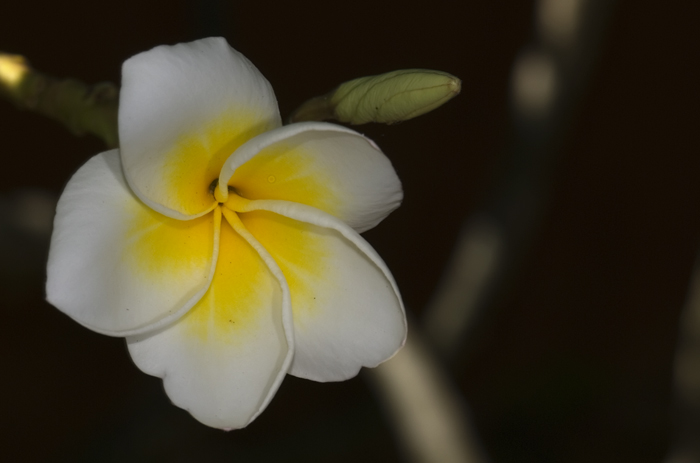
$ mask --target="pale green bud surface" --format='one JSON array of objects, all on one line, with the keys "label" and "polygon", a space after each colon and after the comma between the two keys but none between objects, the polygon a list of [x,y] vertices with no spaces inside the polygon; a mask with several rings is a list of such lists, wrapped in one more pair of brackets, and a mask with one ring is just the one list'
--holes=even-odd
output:
[{"label": "pale green bud surface", "polygon": [[415,69],[395,71],[379,75],[359,78],[340,85],[331,98],[331,102],[335,107],[335,113],[339,121],[354,124],[362,124],[370,122],[393,123],[410,119],[426,113],[440,106],[460,93],[461,81],[450,74],[438,71]]},{"label": "pale green bud surface", "polygon": [[314,98],[304,103],[291,117],[292,122],[315,120],[334,119],[342,122],[356,125],[374,122],[391,124],[419,116],[435,109],[459,94],[461,89],[461,80],[446,72],[419,69],[395,70],[384,74],[358,78],[344,83],[324,96]]}]

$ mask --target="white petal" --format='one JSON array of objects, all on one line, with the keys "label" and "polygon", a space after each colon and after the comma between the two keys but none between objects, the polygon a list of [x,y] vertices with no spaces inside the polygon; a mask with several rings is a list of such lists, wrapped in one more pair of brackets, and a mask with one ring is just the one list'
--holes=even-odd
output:
[{"label": "white petal", "polygon": [[231,429],[244,427],[263,411],[277,390],[289,367],[294,350],[289,291],[281,271],[265,251],[233,216],[234,227],[240,234],[235,233],[227,223],[222,224],[220,252],[215,277],[207,294],[188,314],[169,327],[153,334],[127,338],[130,355],[139,368],[149,374],[163,378],[165,390],[174,404],[189,411],[196,419],[212,427]]},{"label": "white petal", "polygon": [[119,134],[122,159],[127,179],[137,196],[154,209],[173,218],[192,218],[208,212],[217,204],[209,191],[210,184],[217,179],[223,162],[244,142],[281,124],[274,94],[268,82],[248,60],[230,47],[223,38],[210,38],[173,46],[160,46],[131,58],[123,64],[119,114]]},{"label": "white petal", "polygon": [[240,216],[247,228],[270,253],[284,273],[291,291],[295,339],[295,357],[289,374],[318,381],[339,381],[355,376],[362,366],[373,367],[393,356],[405,341],[406,323],[403,305],[395,281],[386,266],[370,245],[349,227],[334,217],[308,206],[284,201],[249,201]]},{"label": "white petal", "polygon": [[401,184],[389,160],[372,141],[353,131],[336,125],[324,123],[298,123],[279,128],[256,137],[238,149],[224,165],[219,180],[219,185],[232,185],[241,196],[250,199],[274,199],[292,201],[315,207],[340,219],[361,233],[373,227],[400,205],[402,198]]},{"label": "white petal", "polygon": [[93,157],[71,178],[58,203],[48,262],[47,299],[62,311],[90,329],[109,335],[122,336],[157,328],[181,316],[201,298],[210,283],[217,254],[220,216],[213,214],[186,222],[165,217],[147,207],[132,194],[123,176],[118,151],[114,150]]}]

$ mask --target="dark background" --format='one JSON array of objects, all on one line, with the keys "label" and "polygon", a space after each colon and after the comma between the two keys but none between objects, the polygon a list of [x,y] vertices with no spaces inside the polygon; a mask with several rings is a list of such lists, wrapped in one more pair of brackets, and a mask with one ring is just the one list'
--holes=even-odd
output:
[{"label": "dark background", "polygon": [[[480,438],[493,462],[660,462],[672,440],[671,373],[679,317],[700,240],[700,145],[697,138],[699,95],[697,3],[692,1],[619,1],[587,86],[555,162],[545,212],[529,251],[510,284],[504,285],[449,370],[469,405]],[[357,129],[373,138],[393,162],[405,188],[405,204],[366,236],[393,271],[408,309],[418,320],[438,282],[463,220],[481,205],[495,182],[509,127],[508,92],[511,67],[519,51],[533,39],[533,2],[518,0],[339,2],[144,1],[94,2],[72,0],[57,2],[6,2],[1,6],[0,50],[25,55],[38,70],[56,76],[118,83],[121,63],[129,56],[157,45],[222,34],[263,72],[275,89],[283,118],[303,101],[351,78],[415,66],[447,71],[463,79],[463,94],[436,112],[395,126],[362,126]],[[131,363],[122,340],[105,337],[82,328],[43,301],[45,239],[17,234],[3,230],[0,290],[1,454],[5,461],[396,461],[403,459],[391,428],[363,375],[345,383],[323,385],[288,377],[267,411],[245,430],[226,433],[205,427],[168,403],[159,380],[140,373]],[[84,161],[104,148],[96,138],[76,138],[59,125],[0,101],[0,194],[7,204],[30,187],[56,194]]]}]

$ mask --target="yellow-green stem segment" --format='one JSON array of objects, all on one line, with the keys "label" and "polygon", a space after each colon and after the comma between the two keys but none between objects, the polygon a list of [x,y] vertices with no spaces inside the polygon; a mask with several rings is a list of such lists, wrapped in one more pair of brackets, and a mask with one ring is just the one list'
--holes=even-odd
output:
[{"label": "yellow-green stem segment", "polygon": [[73,79],[59,79],[42,74],[32,69],[22,56],[0,53],[0,96],[14,103],[18,108],[33,111],[60,122],[74,134],[79,135],[90,133],[102,139],[110,149],[118,146],[117,114],[119,89],[112,83],[100,83],[91,86]]}]

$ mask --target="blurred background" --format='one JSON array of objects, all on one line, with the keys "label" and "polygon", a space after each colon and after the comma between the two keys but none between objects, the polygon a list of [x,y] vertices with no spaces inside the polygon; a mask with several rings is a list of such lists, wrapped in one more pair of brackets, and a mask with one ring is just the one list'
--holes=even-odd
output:
[{"label": "blurred background", "polygon": [[[352,78],[404,68],[439,69],[463,79],[462,95],[430,114],[392,126],[370,125],[355,128],[374,139],[393,162],[406,191],[403,206],[365,236],[393,270],[410,317],[409,332],[420,335],[462,402],[487,462],[662,462],[681,431],[673,410],[673,367],[679,324],[700,242],[700,143],[697,135],[700,106],[697,21],[700,5],[692,0],[591,2],[590,18],[572,37],[545,27],[544,2],[505,0],[442,1],[258,2],[231,0],[195,0],[94,2],[69,0],[58,2],[6,2],[1,6],[0,50],[24,55],[37,70],[54,76],[119,83],[121,63],[129,56],[156,46],[222,34],[270,80],[285,118],[302,102]],[[83,328],[44,302],[45,263],[51,212],[63,186],[82,163],[105,148],[96,137],[75,137],[57,123],[0,101],[0,289],[1,451],[4,461],[139,462],[164,461],[412,461],[393,423],[378,383],[365,372],[345,383],[320,384],[288,376],[266,412],[244,430],[227,433],[205,427],[168,402],[159,379],[143,375],[130,361],[123,339],[107,338]],[[475,255],[496,251],[498,258],[477,286],[465,328],[440,346],[440,324],[432,310],[460,236],[482,236]]]}]

